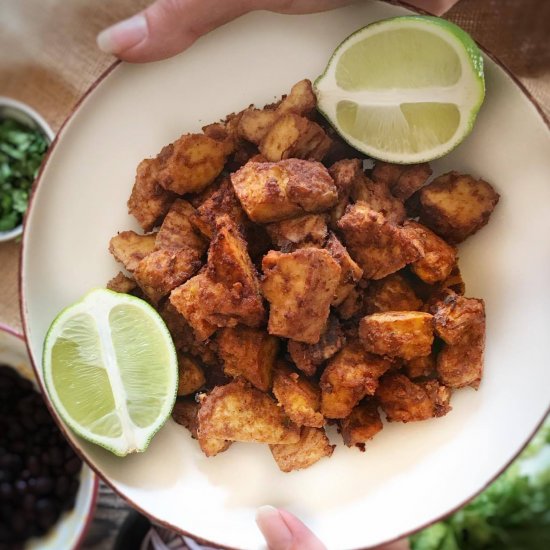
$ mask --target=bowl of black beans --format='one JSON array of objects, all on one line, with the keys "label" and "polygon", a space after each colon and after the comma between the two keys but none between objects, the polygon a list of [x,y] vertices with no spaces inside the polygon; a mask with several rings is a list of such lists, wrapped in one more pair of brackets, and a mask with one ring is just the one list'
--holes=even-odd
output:
[{"label": "bowl of black beans", "polygon": [[0,550],[36,549],[53,550],[69,550],[77,547],[82,540],[93,515],[98,485],[97,477],[74,452],[51,416],[36,384],[23,337],[6,327],[0,325]]}]

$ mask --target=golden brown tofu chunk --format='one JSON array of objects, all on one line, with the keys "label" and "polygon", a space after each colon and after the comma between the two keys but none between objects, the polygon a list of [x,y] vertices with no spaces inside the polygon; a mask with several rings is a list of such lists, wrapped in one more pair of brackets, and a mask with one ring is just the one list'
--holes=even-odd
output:
[{"label": "golden brown tofu chunk", "polygon": [[410,379],[420,378],[430,376],[435,373],[436,365],[436,360],[435,356],[432,352],[430,355],[414,358],[406,362],[403,366],[403,370]]},{"label": "golden brown tofu chunk", "polygon": [[297,368],[303,372],[308,376],[313,376],[316,372],[318,367],[340,350],[346,341],[338,319],[331,315],[328,319],[324,332],[321,335],[319,342],[315,344],[306,344],[292,340],[288,341],[288,351]]},{"label": "golden brown tofu chunk", "polygon": [[463,175],[456,172],[450,172],[437,178],[419,191],[420,222],[427,226],[450,243],[460,243],[473,234],[486,224],[500,197],[490,184],[481,179],[476,179],[468,175]]},{"label": "golden brown tofu chunk", "polygon": [[308,116],[315,110],[317,103],[316,97],[310,80],[304,79],[293,85],[289,94],[285,97],[282,100],[276,109],[277,115],[282,115],[288,113],[293,113],[304,116]]},{"label": "golden brown tofu chunk", "polygon": [[164,216],[168,211],[176,196],[162,187],[159,182],[158,177],[158,164],[156,159],[145,159],[139,165],[137,169],[135,181],[128,203],[129,213],[134,216],[144,231],[151,231]]},{"label": "golden brown tofu chunk", "polygon": [[371,354],[366,351],[358,340],[350,340],[343,349],[330,360],[321,377],[320,385],[321,389],[321,412],[327,418],[344,418],[348,416],[356,405],[367,395],[373,395],[378,385],[378,380],[392,365],[390,361]]},{"label": "golden brown tofu chunk", "polygon": [[456,345],[444,345],[437,357],[437,371],[439,379],[443,384],[451,388],[460,388],[468,386],[478,389],[482,377],[485,340],[485,324],[474,324]]},{"label": "golden brown tofu chunk", "polygon": [[404,375],[396,373],[389,373],[381,378],[380,383],[376,392],[376,396],[379,401],[381,407],[385,413],[388,421],[396,421],[405,422],[426,420],[435,416],[435,405],[427,391],[419,384],[414,383]]},{"label": "golden brown tofu chunk", "polygon": [[372,210],[382,213],[387,220],[400,225],[406,218],[406,211],[403,202],[392,195],[386,185],[382,183],[373,181],[367,177],[363,172],[354,182],[351,191],[351,197],[354,202],[363,202],[369,206]]},{"label": "golden brown tofu chunk", "polygon": [[183,425],[190,431],[193,438],[198,440],[200,447],[204,454],[208,457],[214,456],[226,450],[230,446],[232,442],[227,440],[212,438],[198,436],[198,413],[200,406],[194,400],[188,399],[176,400],[172,414],[173,419],[179,424]]},{"label": "golden brown tofu chunk", "polygon": [[377,161],[372,172],[372,178],[376,181],[387,185],[392,194],[396,197],[402,200],[406,200],[424,185],[433,172],[428,163],[412,165],[398,165]]},{"label": "golden brown tofu chunk", "polygon": [[343,159],[336,162],[329,167],[329,172],[333,179],[338,191],[338,202],[332,210],[330,214],[331,218],[331,226],[336,227],[337,222],[344,214],[346,209],[350,202],[350,194],[355,181],[363,175],[362,162],[360,159]]},{"label": "golden brown tofu chunk", "polygon": [[332,179],[326,168],[321,163],[296,159],[288,159],[276,163],[266,162],[249,162],[230,176],[235,191],[244,209],[251,220],[258,223],[268,223],[299,216],[305,213],[316,213],[325,211],[332,207],[337,202],[337,191]]},{"label": "golden brown tofu chunk", "polygon": [[448,344],[452,345],[460,343],[460,342],[474,325],[484,327],[485,323],[485,310],[483,300],[472,298],[468,298],[458,295],[453,292],[448,291],[442,299],[431,304],[429,311],[434,317],[434,326],[436,334]]},{"label": "golden brown tofu chunk", "polygon": [[373,281],[368,287],[365,294],[365,307],[366,313],[371,313],[393,311],[411,311],[420,310],[423,304],[421,300],[417,297],[412,287],[406,278],[399,273],[395,273],[377,281]]},{"label": "golden brown tofu chunk", "polygon": [[340,421],[341,432],[345,445],[349,447],[355,446],[364,451],[364,444],[374,437],[374,436],[384,428],[381,420],[376,401],[369,399],[363,401],[356,406],[348,416]]},{"label": "golden brown tofu chunk", "polygon": [[332,301],[332,306],[338,306],[344,301],[361,278],[363,274],[363,270],[351,257],[348,252],[335,235],[331,232],[327,241],[325,248],[337,262],[341,268],[340,279],[335,295]]},{"label": "golden brown tofu chunk", "polygon": [[203,134],[186,134],[171,144],[164,147],[156,158],[156,163],[158,181],[163,188],[179,195],[200,192],[213,182],[223,169],[230,149],[224,142],[217,141]]},{"label": "golden brown tofu chunk", "polygon": [[270,303],[268,330],[270,334],[290,338],[299,342],[314,344],[318,342],[328,319],[330,306],[340,279],[340,267],[326,250],[313,248],[303,248],[291,253],[271,251],[264,257],[262,263],[263,271],[262,290],[265,297]]},{"label": "golden brown tofu chunk", "polygon": [[156,250],[167,249],[190,248],[197,252],[198,257],[202,256],[206,250],[208,245],[206,240],[200,235],[196,233],[190,219],[195,214],[195,210],[191,204],[184,200],[178,199],[173,203],[165,217],[159,230],[156,236],[155,246]]},{"label": "golden brown tofu chunk", "polygon": [[365,317],[360,321],[359,334],[361,341],[366,350],[372,353],[392,357],[398,357],[409,360],[415,357],[430,355],[434,337],[433,332],[433,316],[424,312],[408,311],[395,312],[374,313]]},{"label": "golden brown tofu chunk", "polygon": [[273,380],[273,393],[279,403],[290,420],[299,426],[320,427],[324,426],[324,418],[320,411],[320,388],[304,377],[293,371],[283,362],[279,362],[275,370]]},{"label": "golden brown tofu chunk", "polygon": [[295,218],[272,223],[267,225],[266,229],[274,245],[284,252],[289,252],[301,247],[323,247],[327,237],[327,216],[323,214],[307,214],[302,216]]},{"label": "golden brown tofu chunk", "polygon": [[124,231],[119,233],[110,240],[109,250],[116,260],[123,264],[126,269],[130,272],[134,271],[141,260],[154,251],[155,245],[156,233],[144,235],[140,235],[132,231]]},{"label": "golden brown tofu chunk", "polygon": [[439,417],[443,416],[449,412],[452,407],[450,406],[451,390],[447,387],[441,384],[436,380],[431,380],[427,381],[423,381],[418,383],[427,393],[434,406],[434,416]]},{"label": "golden brown tofu chunk", "polygon": [[271,388],[272,374],[279,346],[278,339],[268,334],[264,330],[241,326],[233,328],[223,328],[217,336],[218,353],[224,365],[224,372],[228,375],[234,377],[242,376],[257,388],[265,392]]},{"label": "golden brown tofu chunk", "polygon": [[241,137],[257,145],[258,146],[268,131],[278,118],[278,114],[273,110],[251,108],[247,109],[243,112],[238,125],[238,132]]},{"label": "golden brown tofu chunk", "polygon": [[281,471],[286,472],[308,468],[322,458],[331,456],[335,446],[331,445],[323,428],[302,427],[300,439],[297,443],[289,444],[270,445],[270,449],[275,460]]},{"label": "golden brown tofu chunk", "polygon": [[462,276],[457,263],[453,268],[448,278],[440,283],[440,289],[446,289],[451,290],[457,294],[461,295],[465,295],[465,283]]},{"label": "golden brown tofu chunk", "polygon": [[410,235],[402,228],[387,221],[382,214],[371,209],[365,203],[358,203],[347,208],[346,214],[339,220],[338,225],[344,235],[346,246],[353,258],[364,271],[363,276],[368,279],[381,279],[420,258],[422,254],[422,248],[418,240]]},{"label": "golden brown tofu chunk", "polygon": [[418,260],[411,264],[412,271],[423,281],[429,284],[434,284],[438,282],[445,281],[450,275],[457,261],[457,256],[456,249],[447,243],[426,227],[409,219],[404,225],[405,230],[411,231],[413,236],[419,240],[423,248],[424,252],[423,256]]},{"label": "golden brown tofu chunk", "polygon": [[210,437],[235,441],[253,441],[272,444],[286,444],[297,443],[300,438],[300,429],[288,419],[282,410],[271,397],[250,385],[240,378],[224,386],[219,386],[203,397],[198,415],[199,425],[198,436],[203,437]]},{"label": "golden brown tofu chunk", "polygon": [[336,309],[338,316],[343,320],[348,320],[354,317],[365,313],[364,296],[364,292],[361,288],[353,287],[345,299]]},{"label": "golden brown tofu chunk", "polygon": [[198,361],[189,355],[183,354],[178,354],[178,383],[177,396],[184,396],[192,394],[199,390],[206,382],[204,372]]},{"label": "golden brown tofu chunk", "polygon": [[107,289],[117,292],[122,293],[129,293],[135,289],[137,285],[134,280],[126,276],[120,271],[116,276],[111,279],[107,284]]},{"label": "golden brown tofu chunk", "polygon": [[179,249],[164,249],[153,252],[141,260],[133,272],[136,282],[150,300],[155,303],[191,277],[201,268],[201,262],[196,251],[188,248]]},{"label": "golden brown tofu chunk", "polygon": [[295,158],[321,161],[330,148],[331,141],[321,127],[313,121],[293,113],[288,113],[279,117],[270,127],[259,144],[260,153],[269,161],[274,162],[290,158]]}]

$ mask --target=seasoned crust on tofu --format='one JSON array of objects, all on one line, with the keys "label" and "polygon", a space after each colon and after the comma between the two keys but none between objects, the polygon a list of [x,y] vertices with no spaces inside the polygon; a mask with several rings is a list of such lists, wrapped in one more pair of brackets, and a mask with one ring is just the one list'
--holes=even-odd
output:
[{"label": "seasoned crust on tofu", "polygon": [[203,134],[185,134],[174,142],[164,147],[156,158],[156,174],[159,183],[164,189],[180,195],[199,192],[211,184],[222,171],[230,150],[226,143],[214,140]]},{"label": "seasoned crust on tofu", "polygon": [[317,162],[307,161],[296,159],[288,159],[276,163],[251,161],[230,176],[235,192],[248,216],[253,221],[259,223],[268,223],[298,216],[308,212],[312,213],[323,212],[333,206],[337,200],[337,190],[330,175],[324,166]]},{"label": "seasoned crust on tofu", "polygon": [[357,446],[359,449],[364,450],[364,444],[374,437],[375,435],[383,429],[383,426],[378,409],[377,401],[371,399],[367,399],[358,404],[351,412],[348,416],[340,421],[341,432],[345,445],[349,447]]},{"label": "seasoned crust on tofu", "polygon": [[418,260],[411,263],[410,268],[421,280],[429,284],[434,284],[446,280],[450,275],[457,261],[457,253],[455,248],[447,243],[433,232],[421,224],[411,220],[407,220],[404,225],[405,231],[411,231],[413,236],[417,238],[420,242],[424,251],[423,256]]},{"label": "seasoned crust on tofu", "polygon": [[121,293],[129,293],[133,291],[137,286],[136,282],[132,279],[126,276],[120,271],[116,276],[109,280],[106,287],[110,290]]},{"label": "seasoned crust on tofu", "polygon": [[191,277],[201,268],[201,262],[196,251],[188,248],[166,249],[154,251],[141,260],[134,271],[134,277],[136,282],[145,294],[152,302],[157,303],[172,290],[183,283]]},{"label": "seasoned crust on tofu", "polygon": [[168,191],[161,186],[158,179],[158,161],[155,159],[145,159],[138,165],[136,173],[135,182],[128,203],[128,209],[130,214],[134,216],[144,231],[151,231],[169,210],[170,206],[176,197],[176,195]]},{"label": "seasoned crust on tofu", "polygon": [[409,234],[402,228],[387,221],[382,214],[371,209],[365,203],[359,203],[348,207],[344,216],[339,220],[338,225],[344,235],[345,243],[352,257],[364,271],[363,276],[368,279],[380,279],[399,270],[408,264],[419,259],[423,252],[420,242]]},{"label": "seasoned crust on tofu", "polygon": [[338,319],[334,316],[330,314],[324,331],[321,335],[319,342],[315,344],[307,344],[291,340],[288,343],[288,351],[292,360],[298,369],[305,373],[308,376],[313,376],[316,372],[318,367],[340,350],[346,341]]},{"label": "seasoned crust on tofu", "polygon": [[365,298],[363,289],[357,287],[353,287],[348,295],[342,303],[336,307],[336,311],[339,317],[343,320],[349,320],[356,316],[366,313],[364,310],[364,298]]},{"label": "seasoned crust on tofu", "polygon": [[287,96],[283,97],[276,109],[277,114],[280,115],[288,113],[293,113],[304,116],[308,116],[314,112],[317,104],[317,100],[313,90],[311,81],[308,79],[303,79],[292,86],[291,90]]},{"label": "seasoned crust on tofu", "polygon": [[123,264],[126,269],[130,272],[134,271],[141,260],[154,251],[155,245],[156,233],[144,235],[140,235],[132,231],[124,231],[111,238],[109,246],[109,250],[116,260]]},{"label": "seasoned crust on tofu", "polygon": [[436,358],[433,352],[430,355],[414,358],[404,363],[403,370],[410,379],[421,378],[431,376],[435,373],[436,365]]},{"label": "seasoned crust on tofu", "polygon": [[395,273],[377,281],[373,281],[366,290],[364,301],[366,313],[371,313],[393,311],[413,311],[422,309],[423,302],[416,295],[412,287],[405,277],[399,273]]},{"label": "seasoned crust on tofu", "polygon": [[266,392],[271,388],[272,374],[279,346],[279,340],[269,334],[264,330],[241,326],[231,328],[223,328],[218,334],[216,339],[218,346],[218,354],[224,365],[224,372],[228,375],[234,377],[242,376],[259,389]]},{"label": "seasoned crust on tofu", "polygon": [[362,162],[360,159],[355,158],[351,159],[343,159],[336,162],[329,167],[329,172],[334,181],[338,191],[338,202],[332,210],[330,214],[331,218],[331,226],[336,228],[336,223],[344,214],[346,209],[350,202],[350,195],[354,182],[363,175]]},{"label": "seasoned crust on tofu", "polygon": [[272,223],[265,226],[268,233],[274,245],[279,248],[282,252],[289,252],[297,248],[310,246],[319,247],[323,247],[327,237],[327,216],[323,214],[308,214],[295,218]]},{"label": "seasoned crust on tofu", "polygon": [[196,251],[198,257],[201,257],[207,249],[208,243],[201,235],[196,233],[190,220],[195,213],[195,210],[191,204],[181,199],[177,199],[171,206],[162,223],[156,236],[155,247],[157,250],[166,249],[190,248]]},{"label": "seasoned crust on tofu", "polygon": [[278,117],[277,113],[273,110],[263,109],[258,109],[251,107],[245,110],[244,110],[238,124],[238,132],[240,137],[257,145],[259,144]]},{"label": "seasoned crust on tofu", "polygon": [[265,297],[270,303],[268,330],[270,334],[290,338],[299,342],[314,344],[318,342],[328,319],[330,306],[340,278],[340,267],[326,250],[314,248],[303,248],[291,253],[271,251],[263,258],[262,265],[263,269],[262,290]]},{"label": "seasoned crust on tofu", "polygon": [[372,172],[372,178],[376,181],[385,184],[393,195],[402,200],[406,200],[410,197],[424,185],[433,172],[429,165],[425,163],[413,165],[400,165],[377,161]]},{"label": "seasoned crust on tofu", "polygon": [[427,393],[434,406],[434,416],[439,417],[443,416],[449,412],[452,408],[450,405],[451,391],[449,388],[441,384],[436,380],[420,381],[419,384]]},{"label": "seasoned crust on tofu", "polygon": [[409,360],[415,357],[430,355],[433,341],[433,316],[427,313],[412,311],[396,312],[374,313],[363,318],[359,325],[359,336],[366,350],[372,353],[392,357],[398,357]]},{"label": "seasoned crust on tofu", "polygon": [[373,395],[377,388],[379,378],[393,365],[390,361],[368,353],[358,340],[350,340],[343,349],[330,360],[321,377],[320,383],[321,391],[321,412],[327,418],[346,418],[359,401],[367,395]]},{"label": "seasoned crust on tofu", "polygon": [[335,446],[330,443],[323,428],[302,427],[300,439],[297,443],[291,444],[270,445],[270,449],[275,460],[281,471],[286,472],[308,468],[322,458],[331,456]]},{"label": "seasoned crust on tofu", "polygon": [[273,379],[273,393],[279,403],[290,420],[300,426],[318,427],[319,428],[324,425],[324,416],[319,412],[320,406],[320,389],[312,382],[290,369],[284,362],[280,361],[275,368]]},{"label": "seasoned crust on tofu", "polygon": [[347,297],[355,286],[360,280],[363,274],[363,270],[351,257],[348,252],[335,235],[331,232],[325,246],[325,248],[337,262],[341,268],[340,279],[335,295],[332,301],[331,305],[336,306],[340,305]]},{"label": "seasoned crust on tofu", "polygon": [[469,175],[462,175],[453,171],[439,177],[419,191],[420,222],[427,226],[450,243],[460,243],[473,234],[486,224],[500,197],[490,184],[481,179],[476,179]]},{"label": "seasoned crust on tofu", "polygon": [[189,355],[183,354],[178,354],[178,381],[177,396],[184,396],[192,394],[199,390],[206,382],[204,372],[198,361]]},{"label": "seasoned crust on tofu", "polygon": [[292,423],[272,398],[241,379],[230,382],[224,386],[218,386],[202,398],[198,417],[199,423],[198,436],[203,437],[210,437],[238,441],[253,441],[272,444],[285,444],[298,443],[300,436],[300,429]]}]

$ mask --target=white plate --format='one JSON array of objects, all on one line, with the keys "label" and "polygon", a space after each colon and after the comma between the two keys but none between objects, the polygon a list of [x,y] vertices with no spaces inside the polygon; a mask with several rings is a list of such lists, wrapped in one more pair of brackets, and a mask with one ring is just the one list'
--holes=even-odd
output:
[{"label": "white plate", "polygon": [[[489,225],[459,248],[468,294],[486,299],[488,319],[486,373],[479,392],[467,389],[455,393],[452,413],[439,420],[387,426],[362,453],[339,444],[332,458],[303,471],[286,474],[279,472],[266,446],[239,443],[218,457],[206,459],[186,431],[171,421],[158,433],[147,453],[120,459],[86,442],[74,439],[88,461],[117,491],[153,518],[209,541],[246,549],[262,548],[262,538],[253,521],[256,507],[266,503],[286,508],[301,517],[330,548],[355,548],[376,545],[414,530],[455,509],[486,485],[519,451],[544,416],[549,404],[548,333],[550,245],[550,134],[533,105],[504,71],[487,59],[487,97],[472,135],[451,155],[433,164],[436,175],[452,168],[480,176],[493,183],[502,197]],[[43,337],[55,314],[92,288],[103,285],[119,269],[107,251],[108,241],[118,230],[138,228],[125,209],[137,164],[183,133],[199,130],[202,125],[255,102],[261,105],[286,92],[295,81],[320,74],[335,46],[354,30],[375,20],[407,12],[402,8],[379,3],[366,2],[333,12],[297,18],[256,12],[210,34],[178,58],[144,66],[121,65],[105,78],[79,107],[61,133],[40,180],[27,223],[22,264],[23,315],[34,361],[40,366]]]}]

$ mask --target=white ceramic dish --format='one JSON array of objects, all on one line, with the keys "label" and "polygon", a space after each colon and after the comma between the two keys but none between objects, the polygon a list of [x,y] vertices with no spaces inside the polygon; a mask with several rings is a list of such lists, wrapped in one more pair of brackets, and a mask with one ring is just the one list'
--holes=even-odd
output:
[{"label": "white ceramic dish", "polygon": [[[98,490],[98,479],[94,472],[84,463],[80,475],[80,486],[73,510],[64,513],[53,528],[43,537],[29,539],[25,546],[25,550],[69,550],[78,548],[82,541],[93,517]],[[33,382],[39,391],[32,365],[25,344],[24,337],[9,327],[0,325],[0,364],[7,364],[16,369],[20,374]]]},{"label": "white ceramic dish", "polygon": [[[52,142],[55,134],[49,125],[39,113],[26,104],[8,97],[0,96],[0,119],[7,117],[12,118],[29,127],[38,129],[46,136],[48,143]],[[0,242],[11,240],[21,235],[23,231],[23,222],[20,225],[8,231],[0,231]]]},{"label": "white ceramic dish", "polygon": [[[331,549],[374,546],[415,530],[454,510],[487,485],[516,456],[545,415],[549,404],[548,333],[550,251],[550,133],[536,109],[507,73],[487,58],[487,97],[472,135],[449,156],[432,164],[436,175],[452,168],[487,178],[503,196],[488,226],[459,248],[468,294],[486,299],[488,319],[486,373],[480,391],[461,390],[453,398],[453,412],[441,419],[405,425],[391,424],[368,445],[366,454],[339,444],[331,460],[323,460],[307,470],[288,474],[279,473],[266,446],[239,443],[218,457],[206,459],[185,430],[171,421],[157,434],[147,452],[122,459],[70,435],[86,460],[123,496],[158,522],[214,543],[246,549],[263,548],[262,537],[254,525],[255,508],[264,503],[284,507],[300,516]],[[104,285],[119,269],[107,251],[108,241],[118,230],[138,228],[125,209],[137,164],[183,133],[199,130],[202,125],[255,102],[261,106],[288,90],[295,81],[320,74],[335,46],[354,30],[374,20],[406,13],[405,9],[377,2],[365,2],[332,12],[298,18],[257,12],[214,32],[177,58],[145,66],[119,65],[86,97],[59,135],[39,182],[26,227],[22,265],[22,313],[35,365],[41,364],[42,342],[48,326],[58,312],[92,288]]]}]

